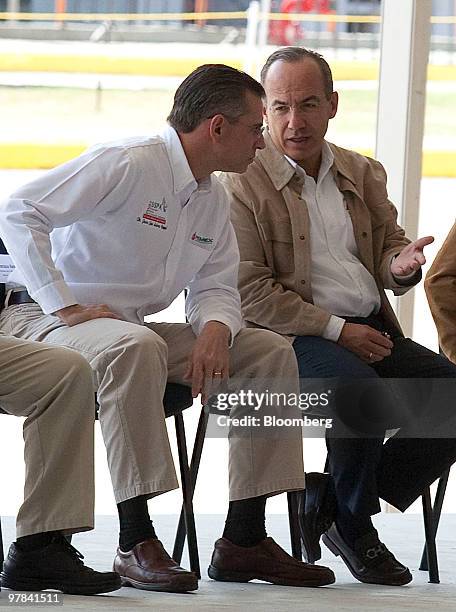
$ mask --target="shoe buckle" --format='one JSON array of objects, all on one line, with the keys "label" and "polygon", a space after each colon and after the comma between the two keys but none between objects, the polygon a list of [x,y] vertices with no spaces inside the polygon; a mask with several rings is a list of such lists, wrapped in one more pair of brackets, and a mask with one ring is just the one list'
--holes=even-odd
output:
[{"label": "shoe buckle", "polygon": [[385,552],[385,548],[384,544],[380,542],[379,544],[366,550],[365,556],[370,560],[374,559]]}]

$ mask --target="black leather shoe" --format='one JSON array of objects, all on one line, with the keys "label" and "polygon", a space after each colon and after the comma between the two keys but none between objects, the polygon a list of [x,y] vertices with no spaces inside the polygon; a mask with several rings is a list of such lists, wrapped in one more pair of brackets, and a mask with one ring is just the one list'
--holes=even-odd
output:
[{"label": "black leather shoe", "polygon": [[412,576],[408,568],[400,563],[379,539],[376,531],[370,532],[355,542],[354,549],[350,548],[343,539],[334,523],[323,536],[323,542],[335,555],[341,557],[354,577],[364,583],[400,586],[407,584],[412,580]]},{"label": "black leather shoe", "polygon": [[2,586],[16,591],[38,591],[48,589],[58,590],[69,594],[92,595],[114,591],[121,587],[120,577],[115,572],[98,572],[84,565],[82,561],[83,556],[60,535],[56,535],[48,546],[32,551],[24,551],[15,542],[11,545],[0,576]]},{"label": "black leather shoe", "polygon": [[308,563],[313,563],[321,558],[321,549],[319,541],[322,534],[329,529],[335,519],[336,509],[336,500],[332,485],[331,476],[327,473],[307,473],[305,480],[305,489],[300,499],[299,508],[299,521],[301,537],[303,543],[304,555]]}]

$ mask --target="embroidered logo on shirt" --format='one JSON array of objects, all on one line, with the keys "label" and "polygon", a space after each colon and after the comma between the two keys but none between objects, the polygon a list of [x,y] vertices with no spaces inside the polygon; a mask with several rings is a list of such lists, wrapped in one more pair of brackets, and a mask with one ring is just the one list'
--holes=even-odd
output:
[{"label": "embroidered logo on shirt", "polygon": [[200,235],[195,232],[194,232],[191,237],[192,241],[197,243],[198,244],[207,246],[213,244],[214,240],[213,238],[208,237]]},{"label": "embroidered logo on shirt", "polygon": [[166,215],[168,206],[164,197],[161,202],[151,200],[147,203],[145,212],[143,213],[142,217],[137,217],[137,222],[144,224],[151,225],[158,228],[167,230],[167,220]]}]

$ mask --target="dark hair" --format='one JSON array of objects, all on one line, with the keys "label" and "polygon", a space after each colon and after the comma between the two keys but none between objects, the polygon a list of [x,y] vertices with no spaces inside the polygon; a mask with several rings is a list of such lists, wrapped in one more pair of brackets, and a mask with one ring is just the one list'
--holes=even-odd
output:
[{"label": "dark hair", "polygon": [[246,73],[222,64],[206,64],[195,69],[181,84],[175,93],[173,106],[167,120],[172,127],[181,133],[188,133],[192,131],[203,121],[217,114],[223,114],[229,119],[235,120],[246,112],[245,95],[247,90],[260,98],[264,96],[264,89],[258,82]]},{"label": "dark hair", "polygon": [[280,61],[291,63],[298,62],[306,58],[310,58],[317,63],[321,71],[323,79],[326,97],[329,99],[333,91],[333,79],[331,69],[329,65],[320,53],[304,48],[295,46],[290,46],[279,49],[270,55],[267,59],[261,71],[261,83],[264,85],[269,69],[275,62]]}]

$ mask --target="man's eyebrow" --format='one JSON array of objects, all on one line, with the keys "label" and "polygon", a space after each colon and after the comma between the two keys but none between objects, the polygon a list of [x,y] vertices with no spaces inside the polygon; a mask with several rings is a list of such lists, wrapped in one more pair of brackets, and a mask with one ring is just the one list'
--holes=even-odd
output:
[{"label": "man's eyebrow", "polygon": [[[298,101],[298,105],[308,102],[315,101],[319,101],[322,99],[318,96],[316,95],[311,95]],[[287,106],[291,105],[288,102],[283,101],[276,99],[271,102],[271,106],[275,106],[280,105]]]}]

